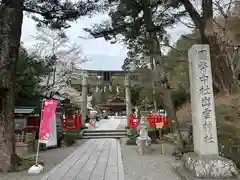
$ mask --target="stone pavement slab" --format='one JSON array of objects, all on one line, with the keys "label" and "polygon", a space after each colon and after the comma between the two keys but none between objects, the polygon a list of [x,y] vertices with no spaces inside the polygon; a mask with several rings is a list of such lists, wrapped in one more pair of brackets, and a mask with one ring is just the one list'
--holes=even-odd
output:
[{"label": "stone pavement slab", "polygon": [[120,144],[118,140],[114,139],[92,139],[89,140],[73,153],[66,159],[43,177],[41,180],[114,180],[124,180],[121,152]]},{"label": "stone pavement slab", "polygon": [[118,126],[122,123],[120,122],[124,120],[120,119],[115,119],[111,118],[113,119],[101,119],[98,123],[97,121],[97,125],[96,129],[99,130],[114,130],[118,128]]}]

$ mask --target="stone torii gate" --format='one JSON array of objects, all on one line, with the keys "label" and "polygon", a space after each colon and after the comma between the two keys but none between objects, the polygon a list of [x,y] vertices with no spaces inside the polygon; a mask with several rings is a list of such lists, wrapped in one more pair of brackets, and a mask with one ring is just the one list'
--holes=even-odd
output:
[{"label": "stone torii gate", "polygon": [[[73,74],[71,81],[71,85],[77,88],[81,87],[82,94],[81,111],[82,117],[85,117],[87,113],[87,100],[88,90],[89,86],[94,87],[102,87],[111,85],[112,87],[117,86],[124,86],[125,88],[126,107],[128,120],[128,126],[129,124],[129,117],[132,112],[131,95],[131,86],[135,86],[139,85],[142,86],[151,85],[153,77],[157,75],[148,69],[140,69],[133,71],[120,71],[122,70],[116,71],[86,70],[82,70],[76,69]],[[114,81],[112,77],[125,77],[125,81],[123,82],[118,81]]]}]

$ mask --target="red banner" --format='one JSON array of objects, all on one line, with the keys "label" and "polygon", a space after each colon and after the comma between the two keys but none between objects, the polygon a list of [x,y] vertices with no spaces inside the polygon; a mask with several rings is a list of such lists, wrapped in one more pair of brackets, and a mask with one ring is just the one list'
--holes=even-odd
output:
[{"label": "red banner", "polygon": [[52,122],[55,115],[57,104],[58,106],[58,101],[56,100],[46,100],[44,101],[42,117],[39,133],[39,140],[49,140],[50,135],[52,126]]}]

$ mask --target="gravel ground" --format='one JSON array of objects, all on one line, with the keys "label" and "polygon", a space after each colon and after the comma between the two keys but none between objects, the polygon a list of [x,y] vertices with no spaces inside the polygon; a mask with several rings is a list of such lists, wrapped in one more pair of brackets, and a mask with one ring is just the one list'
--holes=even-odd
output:
[{"label": "gravel ground", "polygon": [[126,139],[121,141],[122,153],[123,159],[123,163],[125,178],[125,180],[180,180],[180,179],[172,170],[172,164],[175,161],[171,155],[173,151],[173,146],[170,144],[165,143],[164,146],[164,151],[165,151],[164,155],[160,155],[160,148],[159,144],[153,144],[152,146],[154,150],[151,154],[142,156],[137,152],[137,146],[133,146],[125,145]]},{"label": "gravel ground", "polygon": [[44,175],[58,164],[60,163],[72,153],[80,146],[85,142],[87,141],[85,140],[78,140],[73,146],[60,148],[55,149],[51,149],[44,151],[40,152],[40,159],[43,160],[44,164],[44,172],[34,176],[32,174],[31,176],[25,171],[11,173],[3,174],[5,173],[0,173],[0,180],[37,180],[41,179]]}]

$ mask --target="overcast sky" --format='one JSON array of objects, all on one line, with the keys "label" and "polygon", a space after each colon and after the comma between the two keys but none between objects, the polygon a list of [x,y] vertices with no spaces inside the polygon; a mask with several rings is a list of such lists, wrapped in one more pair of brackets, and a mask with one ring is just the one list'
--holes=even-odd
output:
[{"label": "overcast sky", "polygon": [[[71,28],[67,29],[67,34],[72,42],[81,45],[83,51],[85,55],[92,60],[82,65],[82,69],[103,70],[120,70],[126,56],[127,51],[123,45],[117,44],[111,44],[103,39],[104,38],[98,39],[94,39],[84,40],[78,37],[87,35],[82,29],[90,26],[91,24],[98,23],[107,18],[107,15],[99,15],[101,16],[94,17],[90,19],[88,18],[83,18],[74,23],[71,24]],[[32,45],[36,43],[32,36],[36,33],[36,24],[32,19],[25,16],[23,21],[22,38],[25,48],[31,48]],[[177,26],[177,30],[176,27],[169,31],[171,36],[171,39],[176,40],[182,33],[186,33],[188,30],[183,26]]]}]

